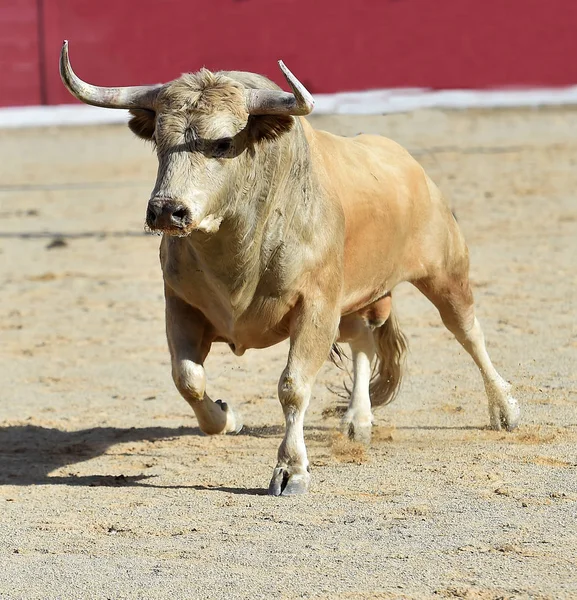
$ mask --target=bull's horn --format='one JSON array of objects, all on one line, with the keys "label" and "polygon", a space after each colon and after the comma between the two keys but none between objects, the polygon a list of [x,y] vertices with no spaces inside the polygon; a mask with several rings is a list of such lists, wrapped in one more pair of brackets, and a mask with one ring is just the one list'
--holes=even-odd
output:
[{"label": "bull's horn", "polygon": [[312,96],[303,85],[292,73],[285,65],[282,60],[278,60],[278,64],[293,92],[292,94],[286,92],[271,90],[247,90],[247,109],[249,114],[258,115],[277,114],[292,115],[296,116],[307,115],[312,112],[314,105],[314,100]]},{"label": "bull's horn", "polygon": [[63,41],[60,57],[60,76],[65,86],[73,96],[85,103],[99,107],[125,109],[136,108],[152,109],[161,84],[148,86],[114,87],[102,87],[91,85],[79,79],[71,68],[68,51],[68,41]]}]

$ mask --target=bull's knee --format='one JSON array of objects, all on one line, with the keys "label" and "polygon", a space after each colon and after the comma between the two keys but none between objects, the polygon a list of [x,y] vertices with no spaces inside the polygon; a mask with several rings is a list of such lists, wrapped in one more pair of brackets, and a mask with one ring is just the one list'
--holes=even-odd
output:
[{"label": "bull's knee", "polygon": [[299,411],[304,407],[310,395],[311,387],[300,375],[287,369],[283,373],[279,381],[278,388],[278,397],[285,412],[293,410]]},{"label": "bull's knee", "polygon": [[204,367],[189,360],[173,361],[172,372],[173,379],[177,388],[183,397],[189,402],[198,402],[203,400],[206,386],[206,377]]}]

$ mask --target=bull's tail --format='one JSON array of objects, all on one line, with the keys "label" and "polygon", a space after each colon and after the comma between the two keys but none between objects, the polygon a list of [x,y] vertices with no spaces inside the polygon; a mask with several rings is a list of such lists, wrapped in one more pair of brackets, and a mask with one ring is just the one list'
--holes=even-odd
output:
[{"label": "bull's tail", "polygon": [[370,386],[371,405],[375,407],[390,403],[398,394],[402,380],[406,353],[408,346],[407,340],[400,328],[394,312],[392,311],[384,324],[374,330],[373,334],[376,347],[377,357]]}]

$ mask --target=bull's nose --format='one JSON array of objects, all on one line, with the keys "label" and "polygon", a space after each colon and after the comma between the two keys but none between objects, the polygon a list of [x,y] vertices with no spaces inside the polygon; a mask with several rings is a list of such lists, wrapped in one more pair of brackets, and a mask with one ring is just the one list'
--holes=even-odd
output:
[{"label": "bull's nose", "polygon": [[190,212],[185,206],[180,203],[168,200],[155,201],[149,201],[146,218],[147,225],[152,229],[184,229],[190,222]]}]

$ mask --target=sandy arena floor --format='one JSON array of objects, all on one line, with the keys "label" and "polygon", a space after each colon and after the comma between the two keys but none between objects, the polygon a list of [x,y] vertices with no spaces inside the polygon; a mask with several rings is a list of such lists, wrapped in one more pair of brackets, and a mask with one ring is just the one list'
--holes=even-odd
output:
[{"label": "sandy arena floor", "polygon": [[164,332],[161,276],[157,257],[159,238],[141,234],[146,204],[157,171],[151,149],[122,127],[105,127],[0,131],[0,599],[171,598],[233,599],[240,598],[467,598],[577,598],[577,383],[576,378],[577,112],[569,110],[421,113],[383,117],[316,117],[313,124],[340,133],[379,132],[397,140],[414,152],[449,197],[469,243],[478,311],[496,367],[514,384],[523,409],[522,425],[512,434],[490,431],[481,378],[472,362],[442,326],[434,308],[409,286],[398,288],[396,305],[411,345],[407,380],[396,403],[377,412],[374,442],[366,452],[335,434],[343,401],[330,390],[339,390],[344,374],[328,363],[321,373],[307,420],[307,437],[314,478],[310,494],[289,500],[264,496],[282,435],[282,413],[275,395],[287,345],[234,357],[227,347],[216,348],[208,360],[209,390],[236,406],[246,425],[241,435],[211,438],[201,435],[191,412],[172,385]]}]

